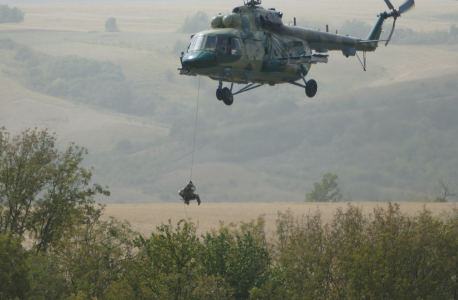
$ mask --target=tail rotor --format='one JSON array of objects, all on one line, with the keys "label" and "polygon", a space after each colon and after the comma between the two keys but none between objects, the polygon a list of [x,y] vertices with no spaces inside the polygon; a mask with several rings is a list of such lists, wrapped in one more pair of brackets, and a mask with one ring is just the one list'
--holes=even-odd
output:
[{"label": "tail rotor", "polygon": [[398,10],[394,9],[394,7],[390,1],[391,0],[384,0],[388,7],[388,8],[393,11],[388,15],[394,18],[392,29],[385,45],[386,46],[388,45],[389,41],[390,41],[395,28],[395,25],[397,18],[401,16],[401,14],[402,14],[415,7],[415,3],[414,0],[408,0],[401,5]]}]

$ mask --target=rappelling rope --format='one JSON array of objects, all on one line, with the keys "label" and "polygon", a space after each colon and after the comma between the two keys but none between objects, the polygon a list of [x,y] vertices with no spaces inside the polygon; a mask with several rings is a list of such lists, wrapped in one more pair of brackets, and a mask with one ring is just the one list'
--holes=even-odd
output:
[{"label": "rappelling rope", "polygon": [[199,78],[198,87],[197,104],[196,112],[195,125],[194,140],[193,144],[192,159],[191,168],[190,181],[192,181],[193,165],[194,158],[195,146],[197,127],[197,121],[199,104],[200,90],[200,75]]},{"label": "rappelling rope", "polygon": [[[190,177],[190,181],[192,181],[193,165],[195,149],[195,145],[197,128],[198,109],[199,100],[200,96],[200,77],[199,75],[198,87],[197,104],[196,111],[195,126],[194,139],[193,144],[192,159]],[[186,216],[186,219],[189,220],[187,213],[186,207],[186,203],[184,201],[183,203]]]},{"label": "rappelling rope", "polygon": [[186,216],[186,219],[189,220],[187,213],[186,206],[187,205],[183,202]]}]

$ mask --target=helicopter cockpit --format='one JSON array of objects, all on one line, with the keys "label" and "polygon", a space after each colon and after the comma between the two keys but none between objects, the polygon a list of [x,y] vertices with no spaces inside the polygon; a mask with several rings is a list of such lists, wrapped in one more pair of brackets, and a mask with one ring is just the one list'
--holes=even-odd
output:
[{"label": "helicopter cockpit", "polygon": [[188,47],[187,51],[188,53],[193,51],[204,50],[213,51],[229,55],[242,55],[242,48],[240,39],[235,37],[221,36],[202,35],[198,35],[193,37]]}]

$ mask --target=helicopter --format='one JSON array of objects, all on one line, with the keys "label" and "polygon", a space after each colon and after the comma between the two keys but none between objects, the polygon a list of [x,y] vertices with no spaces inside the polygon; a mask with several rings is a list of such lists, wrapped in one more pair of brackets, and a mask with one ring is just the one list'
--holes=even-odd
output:
[{"label": "helicopter", "polygon": [[[181,53],[180,59],[182,68],[178,69],[181,75],[196,76],[205,76],[219,82],[215,97],[229,106],[233,104],[234,96],[241,93],[249,91],[267,84],[271,86],[287,83],[304,89],[307,96],[311,98],[316,95],[318,88],[316,81],[312,79],[306,80],[312,64],[328,62],[328,51],[341,51],[344,56],[348,57],[356,55],[366,71],[366,52],[376,51],[379,42],[385,42],[386,47],[392,36],[397,18],[415,6],[414,0],[408,0],[396,10],[389,0],[384,0],[390,11],[380,13],[377,20],[366,39],[355,38],[338,34],[309,29],[296,26],[295,21],[293,26],[284,25],[282,20],[283,14],[272,8],[264,9],[261,5],[262,0],[249,0],[242,6],[238,6],[233,9],[231,14],[215,16],[211,21],[211,30],[203,31],[193,35],[186,51]],[[393,18],[393,27],[387,40],[380,40],[383,22],[389,18]],[[234,83],[246,85],[237,92],[233,92]],[[363,63],[359,57],[357,51],[363,52]],[[230,83],[230,88],[223,86],[223,82]],[[304,84],[298,82],[302,80]]]}]

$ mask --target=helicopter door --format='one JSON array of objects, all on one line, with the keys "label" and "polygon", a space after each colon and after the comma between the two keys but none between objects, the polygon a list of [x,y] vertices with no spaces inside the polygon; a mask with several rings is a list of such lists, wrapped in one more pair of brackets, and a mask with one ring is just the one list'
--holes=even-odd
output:
[{"label": "helicopter door", "polygon": [[241,43],[239,38],[231,38],[231,53],[229,54],[234,55],[241,56],[242,54],[242,50]]},{"label": "helicopter door", "polygon": [[227,42],[228,42],[227,38],[223,37],[218,37],[217,40],[216,47],[216,51],[221,53],[223,54],[227,54],[228,50],[228,46]]}]

